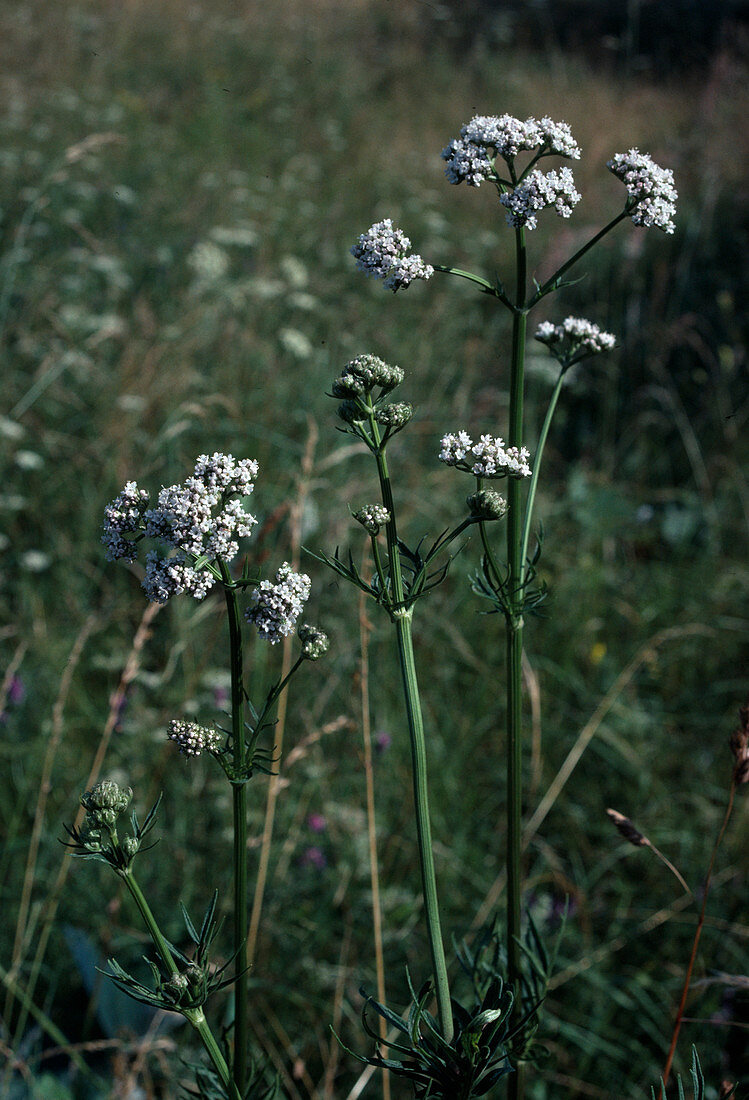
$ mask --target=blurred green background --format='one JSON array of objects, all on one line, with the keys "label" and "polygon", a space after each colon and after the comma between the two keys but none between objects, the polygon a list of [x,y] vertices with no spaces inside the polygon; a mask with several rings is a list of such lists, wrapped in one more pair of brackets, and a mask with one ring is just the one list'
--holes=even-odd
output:
[{"label": "blurred green background", "polygon": [[[395,296],[356,272],[348,248],[373,221],[392,216],[427,261],[507,274],[512,240],[492,192],[448,186],[439,152],[474,113],[550,116],[568,121],[584,152],[573,172],[584,199],[568,222],[546,214],[530,237],[532,270],[542,279],[622,206],[623,188],[604,167],[612,153],[637,146],[674,171],[681,198],[674,237],[621,225],[583,264],[585,279],[542,304],[535,321],[580,313],[617,334],[618,349],[570,379],[547,450],[539,508],[546,535],[540,569],[552,596],[528,630],[528,818],[589,721],[594,736],[528,848],[529,908],[550,938],[570,908],[541,1038],[551,1053],[529,1088],[531,1098],[644,1097],[661,1070],[697,916],[659,862],[623,844],[604,816],[609,804],[630,816],[699,890],[727,796],[731,762],[726,743],[748,687],[746,255],[746,27],[739,4],[565,2],[514,4],[318,0],[86,3],[6,0],[0,8],[0,234],[2,726],[0,824],[3,1096],[103,1096],[63,1049],[76,1043],[118,1097],[176,1096],[191,1038],[116,998],[94,968],[111,953],[135,968],[146,945],[135,914],[104,867],[64,863],[61,821],[72,821],[98,749],[102,774],[132,785],[142,810],[163,790],[159,846],[141,862],[141,878],[169,935],[183,937],[177,899],[198,912],[216,884],[228,898],[229,799],[210,760],[184,761],[164,739],[171,716],[215,720],[227,698],[222,602],[177,600],[153,618],[122,699],[113,699],[146,606],[135,568],[105,564],[99,538],[103,507],[131,477],[151,489],[183,479],[201,451],[223,450],[261,462],[252,508],[263,524],[253,549],[269,573],[291,554],[295,515],[306,548],[364,550],[348,512],[374,496],[373,472],[337,431],[329,383],[353,355],[371,351],[408,371],[398,399],[414,401],[418,415],[390,450],[406,535],[436,534],[462,513],[466,481],[436,461],[440,435],[450,430],[506,432],[509,346],[505,313],[458,280],[438,276]],[[359,611],[355,595],[303,552],[314,586],[308,614],[332,635],[330,655],[298,678],[289,705],[274,846],[253,979],[253,1036],[293,1099],[358,1096],[360,1070],[329,1034],[362,1051],[359,985],[375,988],[361,737]],[[467,584],[478,550],[469,543],[443,586],[418,608],[417,643],[428,728],[437,865],[447,933],[460,939],[497,898],[503,863],[502,623],[480,609]],[[417,982],[427,976],[409,800],[409,756],[390,634],[373,607],[369,669],[389,1003],[406,1004],[406,964]],[[683,1072],[696,1042],[711,1088],[747,1073],[747,912],[747,798],[740,798],[720,856],[677,1065]],[[526,440],[532,451],[550,390],[548,359],[530,347]],[[253,853],[261,846],[267,780],[251,786]],[[249,648],[253,684],[276,672],[279,653]]]}]

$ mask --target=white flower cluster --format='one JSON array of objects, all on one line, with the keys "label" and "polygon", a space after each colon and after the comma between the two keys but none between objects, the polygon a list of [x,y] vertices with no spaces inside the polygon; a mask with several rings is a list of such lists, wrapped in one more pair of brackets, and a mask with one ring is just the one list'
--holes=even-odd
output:
[{"label": "white flower cluster", "polygon": [[447,165],[445,172],[449,182],[455,185],[463,182],[476,187],[493,174],[492,160],[498,155],[510,162],[521,151],[544,149],[541,155],[552,154],[579,159],[580,150],[567,124],[563,122],[558,123],[545,116],[539,121],[532,117],[523,121],[505,113],[501,116],[476,116],[461,128],[460,138],[452,140],[441,154]]},{"label": "white flower cluster", "polygon": [[393,227],[392,220],[388,218],[371,226],[369,230],[360,236],[356,245],[351,248],[351,252],[357,261],[357,266],[367,274],[383,280],[386,287],[395,291],[406,287],[415,279],[428,280],[434,273],[434,268],[424,262],[418,254],[409,254],[412,242],[399,228]]},{"label": "white flower cluster", "polygon": [[295,573],[290,564],[284,562],[276,573],[276,583],[265,580],[261,581],[252,594],[254,605],[245,612],[246,620],[255,624],[261,637],[275,644],[283,637],[292,634],[296,622],[310,593],[311,581],[306,574]]},{"label": "white flower cluster", "polygon": [[169,740],[175,741],[181,754],[191,757],[197,757],[204,751],[213,752],[219,747],[220,737],[216,732],[191,722],[176,720],[172,720],[170,724]]},{"label": "white flower cluster", "polygon": [[635,202],[632,220],[635,225],[658,228],[669,234],[674,232],[675,226],[673,220],[677,195],[672,170],[659,167],[648,154],[640,153],[638,149],[634,148],[625,153],[617,153],[607,164],[612,173],[624,182],[630,199]]},{"label": "white flower cluster", "polygon": [[457,434],[449,433],[442,438],[439,459],[449,465],[473,473],[476,477],[497,478],[508,476],[519,478],[531,476],[531,470],[528,463],[529,453],[527,448],[507,447],[501,438],[483,434],[475,444],[467,432],[461,430]]},{"label": "white flower cluster", "polygon": [[614,335],[601,330],[598,325],[585,319],[568,316],[560,326],[549,322],[542,322],[537,329],[535,338],[553,349],[555,353],[567,356],[582,354],[589,355],[613,349],[616,342]]},{"label": "white flower cluster", "polygon": [[188,593],[201,600],[216,581],[209,571],[194,569],[194,558],[233,560],[239,549],[238,538],[249,536],[256,519],[242,508],[242,499],[253,491],[258,465],[254,460],[235,460],[230,454],[199,455],[192,475],[184,483],[161,488],[155,508],[148,508],[148,494],[129,481],[124,490],[105,510],[103,541],[106,547],[108,560],[125,559],[132,562],[137,556],[136,543],[123,536],[140,532],[167,544],[174,552],[166,558],[154,549],[147,554],[143,587],[151,601],[164,603],[173,595]]},{"label": "white flower cluster", "polygon": [[553,206],[560,217],[569,218],[574,207],[581,199],[580,193],[576,190],[572,173],[569,168],[564,167],[558,171],[544,173],[539,170],[532,171],[515,189],[500,196],[500,201],[508,210],[506,218],[509,225],[515,227],[525,227],[531,231],[537,224],[536,213],[548,206]]},{"label": "white flower cluster", "polygon": [[122,559],[131,562],[137,559],[137,546],[135,542],[124,538],[124,534],[135,534],[143,528],[143,517],[150,499],[147,491],[139,489],[135,481],[128,481],[121,492],[105,509],[105,520],[102,541],[106,547],[106,557],[109,562]]}]

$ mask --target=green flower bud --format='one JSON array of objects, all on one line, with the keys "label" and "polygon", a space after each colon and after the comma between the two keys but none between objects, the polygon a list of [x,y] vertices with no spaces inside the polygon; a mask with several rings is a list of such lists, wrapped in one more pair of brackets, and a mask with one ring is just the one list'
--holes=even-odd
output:
[{"label": "green flower bud", "polygon": [[140,847],[140,841],[135,837],[130,836],[123,839],[120,845],[122,850],[128,859],[132,859],[137,853]]},{"label": "green flower bud", "polygon": [[357,421],[361,421],[363,418],[362,414],[356,401],[352,400],[345,400],[338,406],[337,413],[339,417],[347,423],[352,424]]},{"label": "green flower bud", "polygon": [[331,388],[331,393],[333,397],[341,399],[348,399],[363,396],[366,391],[366,386],[361,380],[351,373],[344,372],[341,376],[334,381]]},{"label": "green flower bud", "polygon": [[382,407],[376,410],[375,418],[378,423],[395,431],[400,429],[408,423],[413,416],[413,406],[408,403],[393,403]]},{"label": "green flower bud", "polygon": [[391,516],[388,510],[383,506],[379,504],[371,504],[363,507],[353,514],[353,518],[362,525],[371,536],[376,536],[382,526],[386,525],[390,521]]},{"label": "green flower bud", "polygon": [[319,659],[329,649],[329,640],[326,634],[317,628],[308,624],[303,624],[299,627],[298,636],[302,644],[301,656],[305,659],[314,661]]},{"label": "green flower bud", "polygon": [[183,973],[178,973],[173,975],[168,979],[161,983],[161,994],[172,1004],[179,1004],[189,985],[188,979]]},{"label": "green flower bud", "polygon": [[109,829],[113,828],[119,815],[126,810],[132,798],[133,793],[130,788],[121,788],[115,781],[105,780],[95,785],[92,789],[81,796],[81,803],[90,817],[88,824],[90,830],[105,827]]},{"label": "green flower bud", "polygon": [[496,491],[483,489],[468,497],[466,502],[472,517],[488,521],[500,519],[506,514],[508,505],[505,499]]},{"label": "green flower bud", "polygon": [[342,374],[342,379],[352,377],[360,380],[366,389],[371,389],[375,386],[379,387],[385,392],[389,392],[403,381],[404,373],[402,369],[396,366],[392,366],[375,356],[364,353],[348,363]]}]

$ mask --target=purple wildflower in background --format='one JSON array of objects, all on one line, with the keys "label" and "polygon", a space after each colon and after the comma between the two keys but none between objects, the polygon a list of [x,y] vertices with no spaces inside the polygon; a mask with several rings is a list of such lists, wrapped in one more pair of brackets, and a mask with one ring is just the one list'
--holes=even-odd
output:
[{"label": "purple wildflower in background", "polygon": [[310,813],[307,818],[307,825],[310,830],[315,833],[323,833],[327,828],[327,821],[323,814],[319,813]]},{"label": "purple wildflower in background", "polygon": [[313,868],[317,870],[324,870],[328,862],[323,850],[317,846],[309,846],[303,853],[300,860],[301,865]]},{"label": "purple wildflower in background", "polygon": [[382,754],[389,749],[392,743],[392,737],[390,733],[384,730],[380,730],[375,735],[375,748],[378,753]]}]

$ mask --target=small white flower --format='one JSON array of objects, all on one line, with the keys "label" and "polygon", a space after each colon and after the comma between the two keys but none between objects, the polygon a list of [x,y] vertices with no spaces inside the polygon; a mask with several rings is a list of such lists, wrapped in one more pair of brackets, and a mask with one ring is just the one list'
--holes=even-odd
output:
[{"label": "small white flower", "polygon": [[515,189],[500,196],[500,202],[509,210],[506,217],[509,225],[515,227],[525,227],[531,231],[537,224],[536,213],[548,206],[553,206],[560,217],[569,218],[573,208],[581,198],[575,187],[572,171],[565,167],[557,171],[544,173],[537,169],[531,172]]},{"label": "small white flower", "polygon": [[246,611],[246,619],[257,627],[260,636],[275,645],[283,637],[291,634],[309,596],[311,585],[310,578],[305,574],[295,573],[289,563],[284,562],[277,572],[275,584],[264,579],[252,593],[253,606]]},{"label": "small white flower", "polygon": [[569,359],[574,355],[576,360],[585,356],[613,349],[616,342],[615,336],[600,329],[598,325],[585,319],[569,316],[558,327],[550,322],[543,322],[538,326],[535,336],[537,340],[548,345],[560,358]]},{"label": "small white flower", "polygon": [[20,561],[21,567],[29,572],[34,573],[42,572],[50,566],[52,562],[51,556],[45,552],[37,549],[33,549],[25,552],[21,555]]},{"label": "small white flower", "polygon": [[105,510],[104,533],[102,537],[109,560],[124,559],[134,561],[137,556],[136,542],[123,536],[140,532],[165,544],[172,551],[165,556],[153,550],[148,553],[143,587],[151,601],[163,603],[175,594],[188,593],[201,600],[216,581],[209,569],[194,569],[194,560],[204,556],[210,563],[219,558],[228,563],[239,553],[238,539],[250,535],[257,519],[244,510],[242,499],[252,493],[259,466],[254,460],[236,460],[233,456],[215,452],[198,456],[192,476],[183,483],[161,488],[155,507],[148,508],[149,495],[132,481]]},{"label": "small white flower", "polygon": [[632,220],[635,225],[658,228],[670,234],[676,229],[673,220],[676,208],[675,204],[678,197],[672,170],[659,167],[648,154],[641,153],[634,147],[626,153],[617,153],[606,165],[625,184],[629,198],[628,209],[632,209]]},{"label": "small white flower", "polygon": [[476,116],[461,128],[460,138],[453,140],[442,152],[442,158],[447,162],[446,175],[451,184],[465,182],[471,186],[480,186],[482,181],[494,175],[493,160],[497,155],[510,162],[521,152],[546,147],[543,155],[553,154],[578,159],[581,152],[565,122],[557,123],[545,116],[539,123],[533,116],[524,121],[506,114],[501,116]]},{"label": "small white flower", "polygon": [[231,227],[217,226],[212,228],[209,234],[211,241],[220,246],[246,248],[253,248],[258,243],[258,233],[252,228],[248,226],[239,226]]},{"label": "small white flower", "polygon": [[227,273],[229,269],[229,258],[226,252],[212,241],[203,241],[195,245],[187,260],[188,265],[192,268],[199,282],[209,284],[220,281]]},{"label": "small white flower", "polygon": [[292,328],[284,328],[279,333],[279,339],[285,350],[299,359],[308,359],[312,354],[313,350],[313,346],[310,340],[304,333]]},{"label": "small white flower", "polygon": [[473,443],[471,438],[465,431],[461,430],[456,434],[449,433],[444,436],[441,441],[441,450],[439,456],[440,460],[444,462],[448,465],[455,465],[464,460]]},{"label": "small white flower", "polygon": [[441,442],[440,460],[449,465],[484,478],[498,478],[509,476],[519,478],[531,476],[531,470],[528,463],[529,453],[526,448],[506,447],[503,439],[486,434],[481,436],[476,444],[465,431],[445,435]]},{"label": "small white flower", "polygon": [[44,461],[41,455],[33,451],[27,450],[18,450],[15,455],[15,462],[22,470],[37,470],[43,467]]},{"label": "small white flower", "polygon": [[415,279],[428,280],[434,272],[434,268],[424,262],[418,254],[409,254],[412,242],[400,229],[393,226],[391,219],[385,219],[370,227],[368,231],[360,236],[356,245],[350,249],[357,261],[357,266],[368,275],[384,280],[386,286],[394,291],[406,287]]}]

